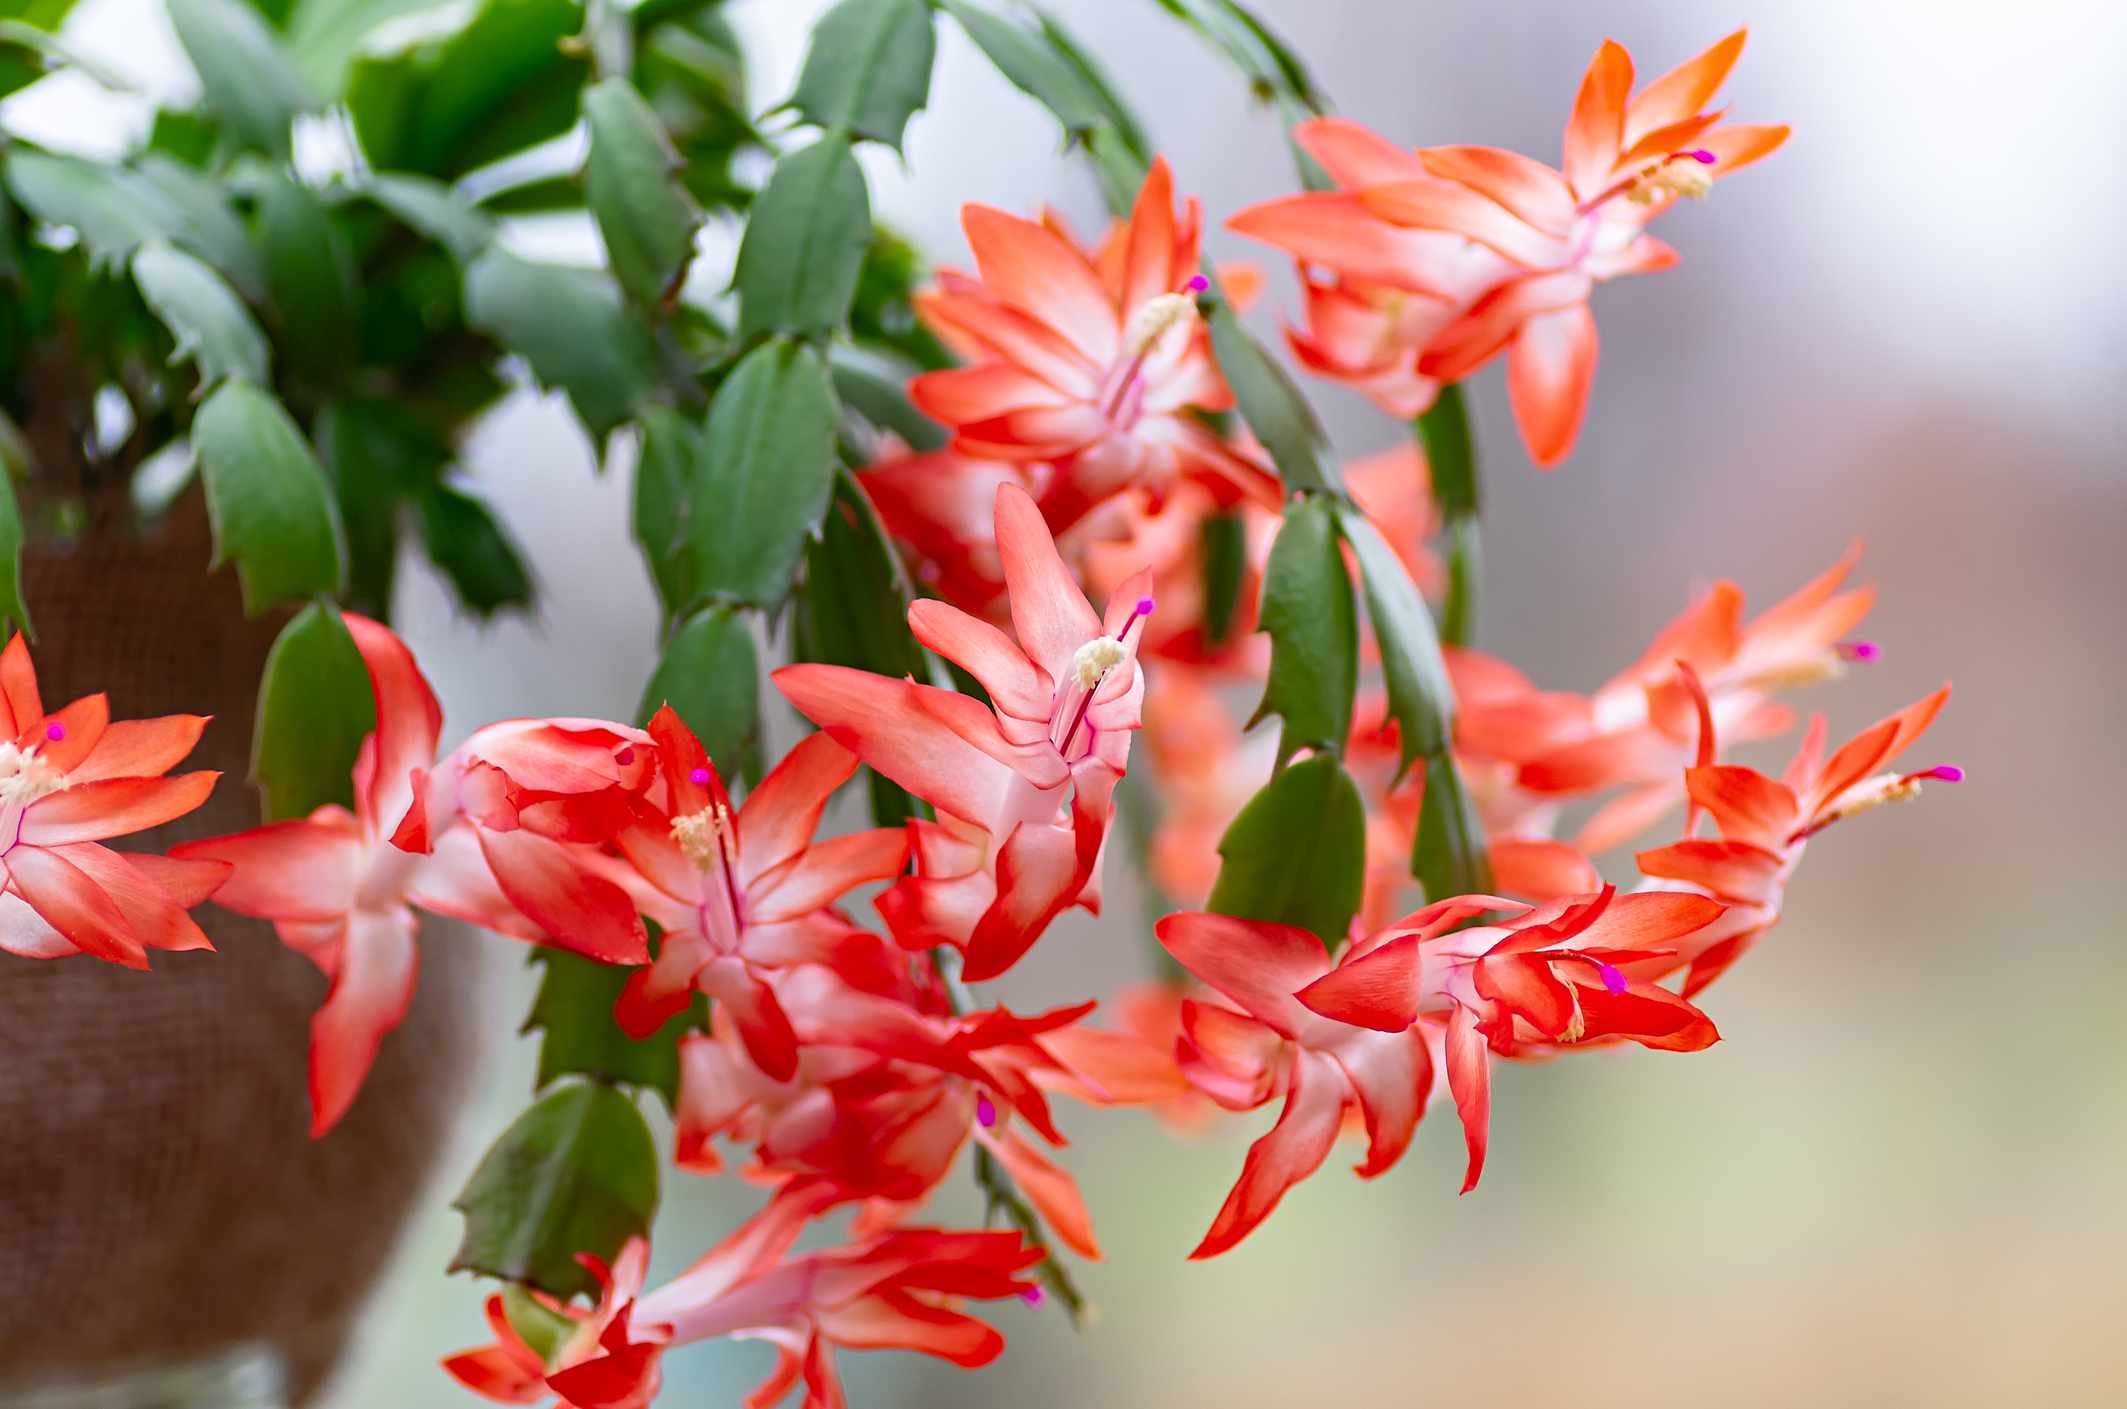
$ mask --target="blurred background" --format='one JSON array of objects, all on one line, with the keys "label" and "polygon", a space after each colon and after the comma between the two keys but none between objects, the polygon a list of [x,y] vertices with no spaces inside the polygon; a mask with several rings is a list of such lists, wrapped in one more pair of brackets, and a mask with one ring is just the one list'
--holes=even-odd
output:
[{"label": "blurred background", "polygon": [[[1081,1335],[1052,1310],[1002,1309],[1009,1353],[980,1375],[898,1354],[844,1357],[858,1406],[1278,1406],[1368,1402],[1795,1405],[2127,1402],[2127,1201],[2127,878],[2119,808],[2127,755],[2111,731],[2127,676],[2117,623],[2127,600],[2126,286],[2117,263],[2127,175],[2110,144],[2127,125],[2127,13],[2109,3],[1786,0],[1752,14],[1674,0],[1522,0],[1510,5],[1259,0],[1342,110],[1406,145],[1476,141],[1552,159],[1582,67],[1609,34],[1652,76],[1747,20],[1757,27],[1727,94],[1739,120],[1793,123],[1785,151],[1661,225],[1683,266],[1597,293],[1604,352],[1587,431],[1564,469],[1539,475],[1514,438],[1497,369],[1472,382],[1488,496],[1482,643],[1557,689],[1598,685],[1711,578],[1735,577],[1762,606],[1865,538],[1883,660],[1814,698],[1844,735],[1952,676],[1958,693],[1915,763],[1962,762],[1972,781],[1850,824],[1812,850],[1779,932],[1710,997],[1726,1041],[1690,1060],[1632,1051],[1500,1075],[1486,1183],[1459,1200],[1460,1138],[1437,1111],[1400,1167],[1365,1185],[1332,1162],[1237,1251],[1208,1265],[1185,1262],[1268,1112],[1181,1145],[1143,1116],[1064,1114],[1108,1259],[1082,1276],[1103,1317]],[[397,614],[443,696],[452,735],[503,713],[628,714],[653,658],[654,606],[626,528],[626,476],[594,476],[591,450],[560,406],[526,393],[483,427],[468,458],[542,578],[539,616],[476,629],[410,560]],[[460,1229],[445,1201],[529,1091],[532,1047],[508,1040],[530,993],[516,953],[495,945],[484,989],[463,999],[497,1055],[331,1402],[333,1409],[473,1404],[434,1367],[436,1356],[484,1339],[478,1284],[442,1273]],[[1054,0],[1121,82],[1206,214],[1215,258],[1257,258],[1273,276],[1256,318],[1266,334],[1295,302],[1288,270],[1218,226],[1235,209],[1293,187],[1279,130],[1225,68],[1147,0]],[[872,150],[875,200],[937,259],[963,263],[959,203],[1060,207],[1086,232],[1101,216],[1088,172],[1057,150],[1054,125],[943,25],[931,109],[912,124],[904,163]],[[1104,992],[1146,970],[1127,892],[1106,924],[1062,928],[1005,985],[1008,998]],[[69,30],[149,83],[191,83],[154,0],[89,0]],[[674,1176],[659,1229],[661,1262],[683,1263],[754,1206],[749,1189]],[[821,0],[731,0],[769,102],[786,92]],[[767,1371],[766,1348],[715,1344],[668,1359],[671,1403],[732,1404]],[[124,122],[53,81],[14,119],[65,146],[123,143]],[[1402,432],[1350,393],[1310,383],[1344,454],[1383,449]],[[588,230],[532,225],[511,236],[541,253],[592,248]],[[940,1216],[976,1217],[972,1196],[949,1189]]]}]

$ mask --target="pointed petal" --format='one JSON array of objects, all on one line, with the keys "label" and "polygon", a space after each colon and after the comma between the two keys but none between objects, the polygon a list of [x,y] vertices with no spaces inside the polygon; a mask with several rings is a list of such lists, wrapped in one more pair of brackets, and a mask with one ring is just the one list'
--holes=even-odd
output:
[{"label": "pointed petal", "polygon": [[116,721],[107,726],[93,752],[67,773],[70,786],[111,777],[158,777],[183,760],[197,743],[208,721],[208,716],[172,715],[152,719]]},{"label": "pointed petal", "polygon": [[1383,217],[1358,193],[1307,192],[1262,202],[1238,212],[1228,220],[1228,229],[1274,246],[1306,264],[1317,265],[1345,276],[1424,298],[1446,301],[1445,287],[1452,269],[1451,250],[1440,238]]},{"label": "pointed petal", "polygon": [[845,835],[813,844],[788,865],[746,891],[746,917],[748,925],[783,922],[807,915],[829,905],[856,886],[897,876],[905,868],[910,842],[905,828],[886,828]]},{"label": "pointed petal", "polygon": [[136,935],[121,909],[83,870],[57,852],[32,845],[18,844],[4,854],[11,885],[45,922],[84,952],[129,968],[148,968],[142,938]]},{"label": "pointed petal", "polygon": [[965,952],[963,975],[969,981],[986,981],[1004,973],[1038,940],[1048,924],[1076,898],[1085,881],[1079,867],[1077,837],[1072,829],[1032,821],[1019,824],[1000,848],[996,863],[997,897],[976,925]]},{"label": "pointed petal", "polygon": [[214,946],[201,929],[147,871],[134,864],[135,859],[93,843],[79,843],[52,849],[73,864],[117,906],[136,938],[147,947],[174,951],[212,950]]},{"label": "pointed petal", "polygon": [[308,819],[276,823],[227,836],[183,843],[170,849],[173,859],[222,862],[235,868],[213,898],[226,909],[259,919],[319,922],[340,919],[352,907],[366,857],[357,823],[343,808],[319,809]]},{"label": "pointed petal", "polygon": [[1449,1021],[1445,1042],[1445,1061],[1449,1086],[1462,1124],[1469,1157],[1462,1193],[1470,1192],[1480,1180],[1486,1156],[1491,1103],[1488,1047],[1477,1027],[1477,1017],[1472,1009],[1458,1005]]},{"label": "pointed petal", "polygon": [[375,754],[366,815],[378,826],[396,825],[413,799],[411,772],[432,767],[442,724],[441,706],[406,644],[385,625],[354,613],[341,614],[370,675],[377,719]]},{"label": "pointed petal", "polygon": [[1323,166],[1340,187],[1358,187],[1416,178],[1425,171],[1417,156],[1351,119],[1327,116],[1308,119],[1293,127],[1293,141]]},{"label": "pointed petal", "polygon": [[1555,239],[1567,236],[1576,218],[1573,193],[1557,170],[1513,151],[1481,146],[1444,146],[1421,150],[1419,156],[1429,174],[1464,186],[1492,200],[1523,221]]},{"label": "pointed petal", "polygon": [[1359,199],[1369,211],[1395,224],[1422,230],[1446,231],[1478,243],[1529,270],[1545,270],[1560,265],[1566,252],[1562,242],[1475,190],[1456,183],[1430,178],[1370,188],[1360,193]]},{"label": "pointed petal", "polygon": [[1119,306],[1126,316],[1154,296],[1174,291],[1182,274],[1173,267],[1177,247],[1172,175],[1164,157],[1155,157],[1134,201],[1132,212],[1126,225],[1127,239]]},{"label": "pointed petal", "polygon": [[710,963],[699,975],[700,986],[728,1013],[736,1025],[749,1056],[770,1080],[787,1081],[797,1074],[798,1039],[782,1006],[769,986],[736,958],[719,958]]},{"label": "pointed petal", "polygon": [[1739,29],[1648,84],[1628,104],[1622,140],[1627,146],[1638,142],[1646,133],[1693,117],[1705,107],[1723,83],[1743,50],[1748,29]]},{"label": "pointed petal", "polygon": [[858,756],[826,734],[813,734],[800,741],[748,796],[736,819],[739,846],[738,873],[741,886],[750,888],[756,879],[798,857],[812,841],[829,798],[858,770]]},{"label": "pointed petal", "polygon": [[1157,937],[1170,954],[1193,974],[1287,1037],[1295,1036],[1312,1022],[1306,1009],[1293,995],[1321,977],[1329,966],[1319,937],[1299,928],[1199,912],[1166,915],[1156,926]]},{"label": "pointed petal", "polygon": [[1564,134],[1564,171],[1578,198],[1585,201],[1598,194],[1609,177],[1623,146],[1626,106],[1633,80],[1633,66],[1629,54],[1613,40],[1605,39],[1586,72]]},{"label": "pointed petal", "polygon": [[1541,468],[1553,468],[1571,452],[1583,418],[1597,362],[1598,338],[1592,310],[1582,304],[1527,319],[1514,339],[1508,353],[1508,388],[1517,424],[1531,456]]},{"label": "pointed petal", "polygon": [[481,851],[502,893],[556,945],[605,963],[638,964],[648,961],[647,933],[631,899],[619,886],[584,869],[564,844],[525,830],[505,832],[475,827]]},{"label": "pointed petal", "polygon": [[972,204],[963,208],[962,222],[984,283],[1002,301],[1020,308],[1056,328],[1096,364],[1106,364],[1117,352],[1120,330],[1115,308],[1086,258],[1051,230],[988,207]]},{"label": "pointed petal", "polygon": [[1011,771],[962,737],[919,703],[918,691],[929,688],[838,666],[803,664],[778,669],[771,678],[796,709],[867,764],[896,783],[964,821],[983,826],[1011,781]]},{"label": "pointed petal", "polygon": [[1704,135],[1698,144],[1716,156],[1716,163],[1711,169],[1717,180],[1770,154],[1784,144],[1791,130],[1787,125],[1737,124],[1718,128]]},{"label": "pointed petal", "polygon": [[328,1132],[348,1110],[366,1077],[384,1035],[401,1022],[413,993],[418,963],[412,914],[401,909],[390,912],[357,911],[350,917],[331,991],[311,1022],[310,1085],[313,1115],[311,1134],[314,1139]]},{"label": "pointed petal", "polygon": [[44,713],[33,664],[30,658],[26,638],[18,631],[10,637],[4,651],[0,651],[0,705],[4,705],[6,715],[0,722],[0,736],[13,738],[42,718]]},{"label": "pointed petal", "polygon": [[1027,656],[1059,684],[1063,682],[1073,656],[1081,646],[1100,634],[1100,621],[1058,552],[1053,538],[1032,498],[1014,484],[999,486],[995,506],[996,541],[1008,589],[1014,631]]},{"label": "pointed petal", "polygon": [[107,696],[99,693],[76,700],[45,720],[24,730],[16,744],[25,751],[34,747],[39,758],[62,775],[70,775],[94,750],[105,732],[109,721]]},{"label": "pointed petal", "polygon": [[1345,962],[1297,992],[1297,1000],[1312,1011],[1334,1021],[1387,1033],[1401,1033],[1416,1022],[1421,994],[1421,935],[1411,934],[1389,941]]},{"label": "pointed petal", "polygon": [[33,803],[23,811],[20,836],[22,842],[43,847],[82,841],[97,841],[154,827],[194,810],[205,801],[221,774],[211,771],[199,771],[172,778],[109,778],[67,788]]},{"label": "pointed petal", "polygon": [[961,666],[980,682],[998,710],[1021,719],[1048,722],[1055,687],[1044,672],[1032,662],[1013,639],[994,626],[936,599],[921,599],[910,605],[908,617],[909,628],[924,646]]},{"label": "pointed petal", "polygon": [[977,1138],[994,1155],[1058,1239],[1075,1254],[1094,1261],[1102,1259],[1085,1201],[1071,1173],[1009,1127],[992,1134],[977,1133]]},{"label": "pointed petal", "polygon": [[1189,1256],[1193,1260],[1212,1257],[1233,1247],[1269,1215],[1288,1189],[1320,1167],[1333,1146],[1341,1120],[1346,1087],[1341,1073],[1327,1057],[1303,1049],[1295,1052],[1288,1098],[1276,1126],[1251,1146],[1239,1179],[1198,1247]]},{"label": "pointed petal", "polygon": [[1415,1030],[1388,1036],[1370,1037],[1361,1042],[1340,1045],[1333,1054],[1358,1099],[1368,1132],[1369,1147],[1366,1159],[1355,1168],[1361,1178],[1374,1178],[1394,1165],[1407,1150],[1429,1098],[1433,1076],[1431,1060],[1423,1034]]}]

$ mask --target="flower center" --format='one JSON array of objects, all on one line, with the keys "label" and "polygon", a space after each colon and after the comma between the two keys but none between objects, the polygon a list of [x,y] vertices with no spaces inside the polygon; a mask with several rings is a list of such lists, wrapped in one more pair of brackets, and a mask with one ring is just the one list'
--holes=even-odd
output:
[{"label": "flower center", "polygon": [[1122,348],[1123,359],[1111,377],[1112,389],[1102,402],[1104,418],[1119,426],[1136,421],[1135,403],[1142,400],[1141,373],[1149,355],[1173,328],[1196,318],[1195,295],[1209,288],[1208,279],[1198,274],[1186,282],[1181,290],[1159,294],[1145,301],[1131,316],[1125,330]]},{"label": "flower center", "polygon": [[1107,672],[1122,661],[1126,653],[1121,641],[1113,638],[1101,637],[1084,643],[1073,656],[1070,669],[1071,676],[1080,688],[1091,691],[1096,688]]},{"label": "flower center", "polygon": [[1788,839],[1788,845],[1793,846],[1843,819],[1888,803],[1907,801],[1918,796],[1927,780],[1961,784],[1965,779],[1965,771],[1957,765],[1940,765],[1903,775],[1886,773],[1862,780],[1842,794],[1834,807],[1810,825],[1795,832]]},{"label": "flower center", "polygon": [[1713,182],[1711,167],[1719,160],[1713,152],[1700,148],[1670,154],[1625,176],[1579,207],[1577,212],[1585,216],[1619,195],[1637,205],[1652,205],[1669,196],[1700,198],[1710,192]]},{"label": "flower center", "polygon": [[24,807],[65,787],[64,775],[38,756],[36,745],[21,750],[12,742],[0,743],[0,807]]}]

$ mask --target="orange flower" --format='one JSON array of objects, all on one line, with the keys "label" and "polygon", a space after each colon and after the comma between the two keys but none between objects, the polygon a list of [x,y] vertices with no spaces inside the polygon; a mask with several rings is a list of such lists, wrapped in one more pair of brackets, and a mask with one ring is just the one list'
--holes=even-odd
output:
[{"label": "orange flower", "polygon": [[1198,269],[1199,213],[1193,199],[1175,213],[1171,174],[1164,161],[1155,161],[1131,213],[1089,257],[1052,216],[1037,224],[979,204],[965,207],[962,220],[980,275],[941,272],[938,287],[918,297],[917,309],[943,341],[971,365],[918,375],[909,395],[921,409],[955,431],[955,449],[982,459],[1049,464],[1036,495],[1053,532],[1061,533],[1096,505],[1133,486],[1159,497],[1184,478],[1207,482],[1224,503],[1251,496],[1273,506],[1280,500],[1276,480],[1263,468],[1234,453],[1190,413],[1229,409],[1233,400],[1211,356],[1208,334],[1196,317],[1194,294],[1207,286]]},{"label": "orange flower", "polygon": [[0,798],[0,949],[23,957],[46,959],[85,953],[131,968],[148,968],[147,949],[212,949],[211,943],[185,911],[214,893],[232,869],[225,862],[118,853],[98,843],[182,817],[204,803],[220,774],[210,771],[163,776],[190,752],[208,721],[204,716],[176,715],[146,720],[110,722],[104,694],[86,696],[47,716],[25,640],[17,634],[0,654]]},{"label": "orange flower", "polygon": [[1613,41],[1605,41],[1587,71],[1565,132],[1562,170],[1496,147],[1444,146],[1406,154],[1353,124],[1326,119],[1303,125],[1300,139],[1344,189],[1275,201],[1242,213],[1232,226],[1335,273],[1334,284],[1309,278],[1309,332],[1293,335],[1296,355],[1315,370],[1357,383],[1399,416],[1423,408],[1437,383],[1457,382],[1505,351],[1515,417],[1532,457],[1546,469],[1564,460],[1577,437],[1597,359],[1597,330],[1587,302],[1593,285],[1621,275],[1654,272],[1676,263],[1676,251],[1644,232],[1651,218],[1776,149],[1788,136],[1786,126],[1719,125],[1723,112],[1703,112],[1741,53],[1746,33],[1739,30],[1634,94],[1631,56]]}]

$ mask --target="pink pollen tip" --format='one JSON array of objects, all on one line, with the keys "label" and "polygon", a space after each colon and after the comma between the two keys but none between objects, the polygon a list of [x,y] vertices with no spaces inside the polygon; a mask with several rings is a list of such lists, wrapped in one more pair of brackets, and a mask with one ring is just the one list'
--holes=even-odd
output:
[{"label": "pink pollen tip", "polygon": [[997,1120],[997,1112],[995,1106],[987,1096],[982,1096],[977,1099],[976,1116],[979,1123],[986,1129],[993,1128]]},{"label": "pink pollen tip", "polygon": [[1208,290],[1210,286],[1208,278],[1202,274],[1198,274],[1191,277],[1186,283],[1185,287],[1191,292],[1202,293]]},{"label": "pink pollen tip", "polygon": [[1156,604],[1154,599],[1150,597],[1139,598],[1135,606],[1134,615],[1140,617],[1149,617],[1155,610]]},{"label": "pink pollen tip", "polygon": [[1836,650],[1843,659],[1860,662],[1874,662],[1882,656],[1881,648],[1876,642],[1865,640],[1838,643]]},{"label": "pink pollen tip", "polygon": [[1045,1296],[1043,1289],[1038,1285],[1029,1287],[1021,1293],[1021,1298],[1028,1306],[1037,1307],[1043,1303]]},{"label": "pink pollen tip", "polygon": [[1614,996],[1623,994],[1627,990],[1628,981],[1621,971],[1614,966],[1605,962],[1598,964],[1598,973],[1607,991]]},{"label": "pink pollen tip", "polygon": [[1955,765],[1940,765],[1913,776],[1927,778],[1949,783],[1960,783],[1965,781],[1966,773],[1962,767]]},{"label": "pink pollen tip", "polygon": [[46,727],[45,732],[47,739],[55,742],[65,739],[67,732],[66,726],[59,722],[51,722]]},{"label": "pink pollen tip", "polygon": [[710,783],[711,775],[706,768],[697,767],[690,772],[689,777],[691,782],[698,786],[706,786]]},{"label": "pink pollen tip", "polygon": [[1693,159],[1704,165],[1711,165],[1717,163],[1717,157],[1712,151],[1703,148],[1692,150],[1689,154]]}]

